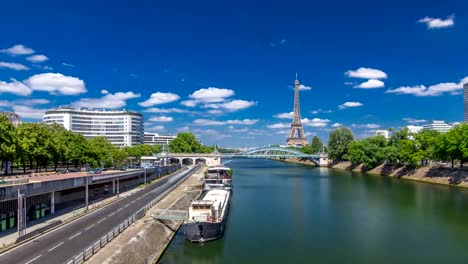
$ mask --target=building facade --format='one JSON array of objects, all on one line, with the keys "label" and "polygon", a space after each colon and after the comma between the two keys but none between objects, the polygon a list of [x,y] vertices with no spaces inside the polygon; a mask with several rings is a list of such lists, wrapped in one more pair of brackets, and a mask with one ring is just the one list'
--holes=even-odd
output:
[{"label": "building facade", "polygon": [[414,133],[414,134],[418,133],[423,130],[423,126],[408,125],[407,127],[406,125],[406,127],[410,133]]},{"label": "building facade", "polygon": [[464,122],[467,123],[468,123],[468,83],[465,83],[464,86]]},{"label": "building facade", "polygon": [[428,124],[423,125],[423,130],[433,130],[437,131],[441,133],[445,133],[449,131],[452,127],[452,125],[450,125],[441,120],[435,120]]},{"label": "building facade", "polygon": [[43,122],[48,124],[55,123],[62,125],[66,129],[75,133],[81,134],[87,138],[92,138],[98,136],[106,137],[111,143],[117,146],[132,146],[144,143],[144,119],[141,113],[125,110],[92,110],[84,108],[78,109],[61,107],[56,109],[50,110],[46,112],[43,118]]},{"label": "building facade", "polygon": [[19,125],[21,122],[20,116],[17,114],[13,112],[0,112],[0,115],[6,116],[6,117],[10,123],[12,123],[15,127]]},{"label": "building facade", "polygon": [[390,138],[390,134],[388,130],[376,130],[375,133],[376,136],[383,136],[386,138],[384,139],[388,139]]},{"label": "building facade", "polygon": [[151,133],[145,132],[144,135],[144,143],[148,145],[162,145],[169,144],[172,140],[176,138],[176,136],[172,135],[161,135],[157,133]]}]

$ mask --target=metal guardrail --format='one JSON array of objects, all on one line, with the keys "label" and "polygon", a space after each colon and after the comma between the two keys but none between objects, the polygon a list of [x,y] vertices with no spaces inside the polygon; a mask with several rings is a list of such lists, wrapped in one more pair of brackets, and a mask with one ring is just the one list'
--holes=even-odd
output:
[{"label": "metal guardrail", "polygon": [[130,226],[137,220],[143,217],[149,209],[153,207],[157,203],[163,199],[164,197],[178,186],[195,171],[199,169],[200,165],[188,170],[186,175],[180,179],[172,186],[164,192],[152,200],[131,216],[118,225],[109,230],[107,233],[86,247],[77,254],[68,260],[65,264],[78,264],[83,263],[89,259],[117,236]]}]

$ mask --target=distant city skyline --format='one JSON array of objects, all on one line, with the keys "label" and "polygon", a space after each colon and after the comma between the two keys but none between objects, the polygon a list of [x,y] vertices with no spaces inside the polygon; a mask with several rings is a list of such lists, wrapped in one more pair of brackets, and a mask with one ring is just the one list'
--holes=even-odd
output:
[{"label": "distant city skyline", "polygon": [[[468,69],[465,64],[468,58],[466,49],[468,18],[461,10],[468,10],[468,2],[460,0],[451,0],[437,3],[424,1],[376,1],[367,0],[312,3],[308,1],[290,1],[286,3],[241,0],[231,4],[215,1],[194,2],[190,1],[167,2],[109,3],[47,1],[39,3],[32,1],[17,1],[5,5],[0,21],[4,38],[0,42],[0,111],[15,111],[26,122],[40,122],[46,110],[62,106],[135,110],[145,116],[145,131],[165,134],[192,131],[207,145],[219,144],[223,147],[243,147],[285,143],[292,119],[295,73],[301,84],[301,112],[305,133],[309,140],[315,135],[326,141],[331,130],[340,126],[347,126],[360,138],[374,135],[377,130],[423,124],[435,120],[455,122],[464,120],[463,84],[468,82]],[[43,9],[49,12],[36,12]]]}]

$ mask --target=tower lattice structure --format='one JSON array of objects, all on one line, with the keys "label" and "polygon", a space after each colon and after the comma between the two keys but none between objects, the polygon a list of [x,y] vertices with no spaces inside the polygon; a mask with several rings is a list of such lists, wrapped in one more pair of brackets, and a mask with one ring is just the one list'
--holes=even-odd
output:
[{"label": "tower lattice structure", "polygon": [[295,85],[294,108],[294,117],[291,126],[290,136],[287,139],[287,145],[290,146],[303,146],[307,145],[307,139],[305,135],[301,120],[300,108],[299,89],[299,82],[297,78],[297,73],[296,76]]}]

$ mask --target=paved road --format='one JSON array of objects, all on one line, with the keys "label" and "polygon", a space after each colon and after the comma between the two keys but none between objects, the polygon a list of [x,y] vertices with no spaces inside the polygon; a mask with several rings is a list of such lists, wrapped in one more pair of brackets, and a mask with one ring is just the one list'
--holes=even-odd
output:
[{"label": "paved road", "polygon": [[0,263],[46,263],[50,264],[59,263],[63,263],[89,245],[104,235],[116,226],[135,213],[153,199],[173,185],[192,174],[194,170],[184,170],[173,175],[166,177],[135,194],[113,203],[112,204],[85,216],[24,244],[4,253],[0,255]]}]

